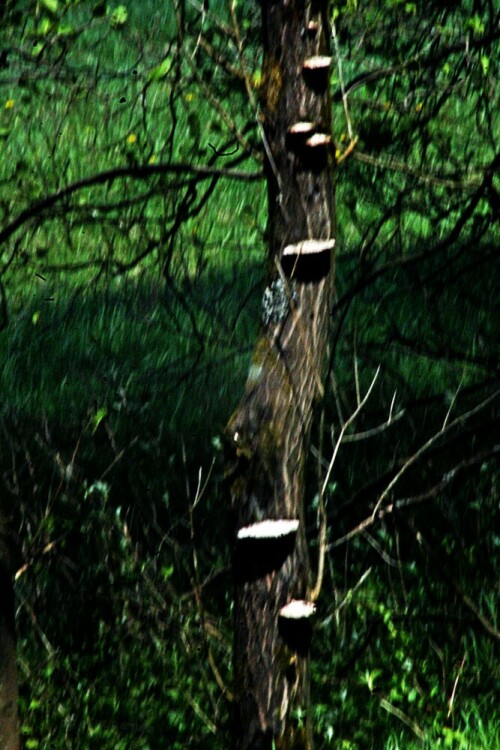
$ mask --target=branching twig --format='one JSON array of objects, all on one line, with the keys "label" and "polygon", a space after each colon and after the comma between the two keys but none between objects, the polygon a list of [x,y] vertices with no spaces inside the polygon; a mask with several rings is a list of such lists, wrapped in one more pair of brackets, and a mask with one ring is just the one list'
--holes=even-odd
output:
[{"label": "branching twig", "polygon": [[469,460],[465,460],[459,464],[451,471],[447,472],[437,484],[427,491],[422,494],[397,500],[379,509],[375,518],[373,513],[362,521],[354,528],[328,545],[328,550],[336,548],[344,544],[363,532],[367,528],[374,524],[376,520],[380,520],[386,516],[393,513],[402,508],[413,506],[435,498],[445,487],[449,485],[459,472],[463,470],[479,464],[491,457],[497,455],[500,451],[500,446],[495,446],[492,450],[486,451],[481,453]]},{"label": "branching twig", "polygon": [[43,214],[57,204],[84,189],[99,185],[108,184],[118,180],[128,178],[138,180],[148,179],[155,175],[175,174],[180,175],[193,175],[200,181],[218,177],[234,180],[252,181],[261,180],[263,176],[262,172],[248,172],[226,168],[221,168],[198,166],[180,163],[168,163],[164,164],[150,164],[119,167],[101,172],[75,182],[33,203],[17,215],[7,226],[0,230],[0,246],[19,229],[29,221]]},{"label": "branching twig", "polygon": [[379,366],[363,399],[359,400],[357,407],[348,419],[343,424],[338,438],[336,442],[323,484],[319,493],[318,502],[318,508],[320,516],[319,546],[318,555],[318,570],[315,584],[311,592],[310,598],[313,602],[318,599],[322,585],[324,573],[324,565],[327,548],[327,519],[324,498],[334,464],[345,432],[356,418],[368,400],[378,377],[380,370]]},{"label": "branching twig", "polygon": [[379,366],[365,395],[349,418],[343,424],[338,438],[334,447],[334,450],[329,464],[328,469],[323,485],[321,493],[324,496],[338,452],[345,433],[348,428],[354,421],[368,400],[370,396],[377,379],[380,372],[380,366]]},{"label": "branching twig", "polygon": [[[361,162],[369,164],[378,168],[407,174],[421,182],[427,185],[433,185],[454,190],[470,190],[479,187],[483,178],[482,174],[475,173],[470,175],[467,179],[455,179],[440,175],[428,173],[395,159],[386,160],[358,150],[354,155],[354,158]],[[347,149],[337,161],[342,161],[347,155]]]},{"label": "branching twig", "polygon": [[443,428],[437,433],[430,438],[411,456],[406,461],[387,486],[380,496],[375,506],[371,517],[373,522],[383,502],[401,478],[406,472],[420,457],[426,451],[447,432],[477,413],[494,400],[500,395],[500,390],[498,390],[478,405],[467,412],[461,415],[448,424],[443,424]]},{"label": "branching twig", "polygon": [[465,652],[462,660],[459,667],[456,677],[454,681],[452,692],[448,704],[448,711],[447,718],[449,718],[453,711],[453,705],[457,687],[459,679],[463,670],[466,661],[467,653]]}]

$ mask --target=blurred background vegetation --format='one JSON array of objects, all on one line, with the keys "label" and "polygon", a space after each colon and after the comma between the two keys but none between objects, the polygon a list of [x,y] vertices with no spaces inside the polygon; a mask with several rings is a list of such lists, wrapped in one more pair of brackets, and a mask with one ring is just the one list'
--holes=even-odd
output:
[{"label": "blurred background vegetation", "polygon": [[[261,59],[258,3],[238,3],[235,24],[226,0],[144,0],[140,3],[96,0],[6,0],[0,10],[0,424],[1,504],[14,554],[23,743],[26,748],[120,749],[228,747],[232,596],[221,434],[243,388],[259,317],[266,269],[266,202],[257,111]],[[311,558],[317,563],[318,493],[344,427],[327,494],[328,533],[327,572],[318,608],[312,648],[312,708],[317,747],[344,750],[427,748],[484,749],[500,747],[498,716],[499,447],[498,264],[500,189],[498,50],[500,12],[491,1],[421,2],[333,2],[332,102],[337,160],[337,277],[326,397],[315,422],[307,487]],[[356,419],[346,426],[380,368],[371,393]]]}]

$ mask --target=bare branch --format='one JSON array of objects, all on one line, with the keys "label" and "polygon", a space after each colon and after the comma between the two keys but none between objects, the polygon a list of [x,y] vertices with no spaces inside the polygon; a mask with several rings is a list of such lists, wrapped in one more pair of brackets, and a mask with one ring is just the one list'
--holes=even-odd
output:
[{"label": "bare branch", "polygon": [[[480,186],[483,177],[483,173],[472,173],[465,179],[456,179],[449,177],[424,172],[405,163],[394,159],[386,160],[358,150],[356,150],[353,155],[359,161],[369,164],[378,168],[408,174],[424,184],[445,187],[454,190],[472,190]],[[347,154],[347,150],[339,159],[338,161],[342,161]]]},{"label": "bare branch", "polygon": [[84,189],[98,185],[106,184],[122,179],[146,180],[156,175],[172,174],[194,176],[199,182],[216,177],[234,180],[247,181],[261,180],[263,176],[262,172],[248,172],[226,168],[205,167],[179,163],[166,164],[153,164],[119,167],[101,172],[73,183],[32,204],[18,214],[16,218],[0,231],[0,245],[12,236],[19,228],[32,219],[41,215],[61,201]]},{"label": "bare branch", "polygon": [[405,507],[409,507],[436,498],[441,491],[447,487],[460,471],[473,467],[500,453],[500,444],[489,450],[481,453],[468,460],[463,461],[442,477],[441,481],[425,492],[415,496],[400,499],[396,500],[377,511],[376,518],[373,513],[362,521],[353,529],[344,535],[328,545],[328,550],[338,547],[360,534],[367,528],[374,524],[376,520],[382,519],[385,515],[394,513],[395,511]]},{"label": "bare branch", "polygon": [[442,429],[427,441],[411,456],[407,460],[389,483],[380,496],[376,504],[372,513],[372,521],[374,521],[379,510],[383,502],[401,478],[406,472],[420,457],[426,451],[449,430],[452,429],[483,409],[487,405],[496,399],[500,394],[500,388],[481,403],[465,413],[461,415],[447,425],[444,423]]},{"label": "bare branch", "polygon": [[318,499],[318,507],[320,518],[318,561],[318,568],[316,580],[310,596],[311,601],[316,601],[319,596],[323,582],[325,557],[327,549],[327,518],[324,497],[330,478],[333,467],[345,432],[356,418],[368,400],[378,377],[380,370],[379,366],[369,387],[363,399],[358,401],[357,407],[350,417],[346,420],[341,429],[340,434],[336,442],[328,468]]},{"label": "bare branch", "polygon": [[342,426],[339,436],[334,447],[334,450],[329,464],[327,473],[322,487],[321,494],[324,496],[339,449],[345,433],[348,428],[356,418],[368,400],[380,372],[380,366],[379,366],[365,395],[355,410]]}]

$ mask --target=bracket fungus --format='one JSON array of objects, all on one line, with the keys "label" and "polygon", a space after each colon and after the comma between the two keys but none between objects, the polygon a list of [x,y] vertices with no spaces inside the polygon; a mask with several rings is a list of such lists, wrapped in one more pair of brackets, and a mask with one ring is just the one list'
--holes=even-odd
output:
[{"label": "bracket fungus", "polygon": [[268,519],[240,528],[237,533],[234,567],[238,582],[253,581],[279,569],[289,555],[294,551],[296,535],[299,525],[299,519],[282,519],[272,520]]},{"label": "bracket fungus", "polygon": [[269,540],[278,539],[297,532],[300,522],[296,519],[285,519],[269,520],[269,519],[240,528],[237,534],[239,540],[247,539],[262,540],[267,539]]},{"label": "bracket fungus", "polygon": [[295,244],[291,244],[286,246],[283,251],[283,256],[313,255],[320,254],[331,251],[335,244],[335,239],[324,240],[308,239]]},{"label": "bracket fungus", "polygon": [[332,139],[331,135],[324,133],[317,132],[319,133],[315,133],[306,139],[305,146],[309,148],[325,148],[332,144]]},{"label": "bracket fungus", "polygon": [[290,649],[302,655],[307,654],[310,645],[312,634],[311,618],[315,612],[316,607],[313,602],[305,600],[293,600],[279,610],[279,618],[278,625],[281,636]]},{"label": "bracket fungus", "polygon": [[296,136],[307,136],[314,132],[316,128],[316,123],[307,121],[298,121],[289,127],[287,131],[289,135]]},{"label": "bracket fungus", "polygon": [[316,605],[312,602],[305,600],[293,600],[279,610],[279,615],[280,617],[291,620],[309,619],[316,611]]},{"label": "bracket fungus", "polygon": [[306,28],[307,32],[310,37],[315,37],[319,29],[319,23],[316,21],[312,20],[310,21],[309,21]]},{"label": "bracket fungus", "polygon": [[327,275],[330,269],[331,261],[331,252],[335,244],[335,239],[324,240],[308,239],[295,244],[287,245],[282,252],[281,265],[286,276],[301,282],[306,282],[319,281]]},{"label": "bracket fungus", "polygon": [[310,88],[317,93],[323,93],[327,89],[329,78],[329,72],[332,58],[329,56],[316,55],[306,59],[303,64],[302,69],[305,81]]},{"label": "bracket fungus", "polygon": [[317,129],[317,125],[315,122],[305,121],[299,121],[292,124],[287,130],[286,137],[287,147],[294,152],[299,153],[303,151],[307,140],[315,134]]},{"label": "bracket fungus", "polygon": [[324,132],[319,124],[311,121],[297,121],[287,128],[286,139],[287,147],[302,160],[303,166],[314,171],[320,171],[328,165],[328,159],[329,153],[332,149],[332,138],[331,134]]}]

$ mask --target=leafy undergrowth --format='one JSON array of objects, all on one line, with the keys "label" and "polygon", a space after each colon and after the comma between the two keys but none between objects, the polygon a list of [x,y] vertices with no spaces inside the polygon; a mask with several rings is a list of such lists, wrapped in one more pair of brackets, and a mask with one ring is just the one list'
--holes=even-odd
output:
[{"label": "leafy undergrowth", "polygon": [[[162,175],[144,183],[126,179],[86,189],[36,215],[2,247],[0,362],[0,437],[1,497],[19,541],[16,584],[23,745],[28,749],[159,750],[163,748],[225,748],[229,745],[232,634],[230,560],[221,432],[242,391],[260,312],[264,271],[266,206],[263,181],[191,183]],[[495,200],[498,178],[474,201],[495,146],[495,125],[489,109],[493,84],[480,44],[481,18],[462,6],[432,9],[437,19],[418,17],[416,4],[385,1],[369,4],[345,3],[337,20],[346,80],[368,69],[388,68],[411,55],[412,35],[446,45],[438,64],[363,83],[351,99],[350,112],[362,154],[338,165],[337,285],[323,435],[315,423],[307,488],[311,559],[316,562],[318,497],[317,454],[327,464],[343,419],[351,414],[380,366],[373,397],[342,444],[327,495],[330,547],[312,646],[312,716],[317,748],[341,750],[494,750],[500,746],[497,712],[498,469],[494,460],[498,418],[493,395],[498,383]],[[228,80],[200,50],[198,31],[214,20],[189,3],[194,36],[180,62],[167,44],[177,32],[169,4],[150,1],[139,4],[46,2],[24,23],[0,29],[8,58],[0,57],[0,222],[3,229],[26,207],[75,180],[112,168],[175,162],[223,168],[260,142],[242,81]],[[387,499],[393,510],[346,539],[371,514],[378,495],[427,441],[432,441]],[[250,8],[243,24],[251,80],[259,81],[257,7]],[[210,43],[234,65],[237,55],[230,35],[211,30]],[[335,140],[341,152],[349,142],[341,104],[335,99]],[[248,172],[262,167],[253,154],[236,165]],[[227,23],[223,0],[209,5]],[[53,24],[63,11],[66,33]]]}]

